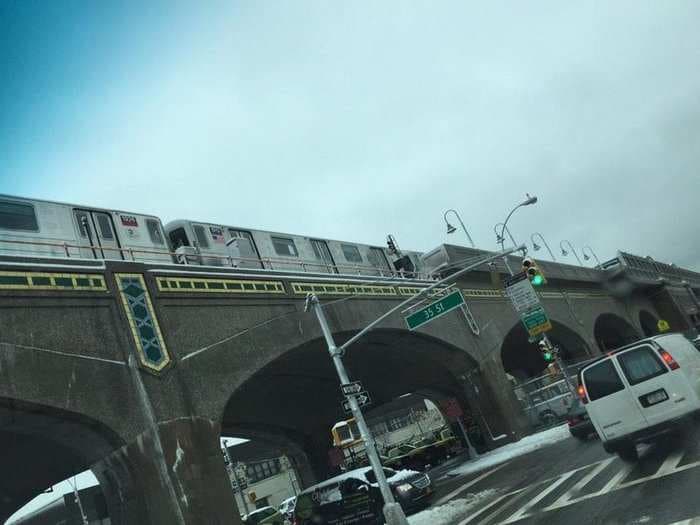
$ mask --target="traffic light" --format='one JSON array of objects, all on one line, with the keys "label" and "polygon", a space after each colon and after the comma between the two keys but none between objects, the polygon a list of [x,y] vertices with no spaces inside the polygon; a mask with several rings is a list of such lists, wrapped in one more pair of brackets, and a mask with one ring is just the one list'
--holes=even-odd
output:
[{"label": "traffic light", "polygon": [[387,244],[389,252],[394,255],[399,255],[399,251],[394,238],[393,235],[388,235],[387,238]]},{"label": "traffic light", "polygon": [[522,271],[525,272],[533,286],[540,286],[546,283],[546,280],[542,272],[535,261],[529,257],[525,257],[522,262]]},{"label": "traffic light", "polygon": [[543,358],[546,363],[552,363],[554,360],[554,349],[543,340],[538,343]]}]

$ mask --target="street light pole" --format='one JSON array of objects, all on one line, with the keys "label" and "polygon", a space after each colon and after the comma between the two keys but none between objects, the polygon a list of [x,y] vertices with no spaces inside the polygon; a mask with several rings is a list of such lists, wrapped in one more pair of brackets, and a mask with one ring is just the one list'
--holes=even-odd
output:
[{"label": "street light pole", "polygon": [[[405,515],[400,505],[396,503],[385,476],[381,462],[375,447],[374,439],[366,423],[356,397],[351,394],[347,399],[364,444],[368,459],[377,481],[384,503],[383,512],[387,525],[408,525]],[[310,294],[307,298],[307,303],[315,312],[321,327],[322,332],[325,339],[339,378],[342,385],[349,384],[350,380],[342,360],[342,351],[337,347],[320,303],[316,295]]]},{"label": "street light pole", "polygon": [[[531,196],[526,193],[527,199],[513,208],[508,215],[505,220],[502,227],[500,235],[497,238],[501,245],[501,249],[504,250],[504,234],[507,228],[507,223],[513,214],[518,208],[529,205],[535,204],[538,200],[536,196]],[[508,264],[506,256],[503,259],[504,263],[510,274],[510,275],[514,275],[513,271]],[[515,245],[512,235],[511,234],[511,239]],[[522,251],[525,253],[525,250]],[[510,236],[510,230],[509,233]]]},{"label": "street light pole", "polygon": [[583,266],[583,264],[570,241],[566,240],[562,240],[561,242],[560,240],[560,247],[562,251],[562,256],[567,256],[568,254],[567,250],[564,247],[564,243],[566,243],[571,251],[574,255],[578,262],[580,266]]},{"label": "street light pole", "polygon": [[447,214],[451,212],[456,216],[466,235],[470,243],[472,248],[476,248],[474,243],[470,235],[457,211],[453,209],[449,209],[444,212],[444,219],[447,226],[447,233],[450,234],[457,230],[449,223],[447,219]]},{"label": "street light pole", "polygon": [[541,241],[544,245],[549,253],[553,261],[556,262],[556,259],[553,253],[545,239],[541,233],[536,232],[531,235],[531,241],[533,244],[533,249],[538,252],[541,247],[536,243],[535,238],[537,235]]},{"label": "street light pole", "polygon": [[587,245],[582,248],[582,252],[584,259],[585,260],[589,260],[590,258],[586,253],[585,249],[588,249],[593,257],[596,261],[597,262],[597,266],[595,267],[600,267],[601,263],[599,259],[593,250],[589,245]]}]

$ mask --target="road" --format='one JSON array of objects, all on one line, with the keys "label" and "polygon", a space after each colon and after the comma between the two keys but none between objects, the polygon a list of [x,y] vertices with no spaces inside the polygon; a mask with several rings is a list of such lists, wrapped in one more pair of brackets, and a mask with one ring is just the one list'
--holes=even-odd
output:
[{"label": "road", "polygon": [[680,437],[669,437],[656,445],[640,445],[640,460],[631,465],[604,452],[598,439],[581,442],[571,438],[511,460],[507,463],[462,477],[449,476],[446,468],[433,469],[430,473],[436,487],[433,508],[458,499],[473,498],[470,494],[482,494],[483,498],[476,500],[448,525],[484,524],[489,525],[516,523],[525,525],[544,524],[550,525],[619,524],[671,524],[700,516],[700,426],[690,428]]}]

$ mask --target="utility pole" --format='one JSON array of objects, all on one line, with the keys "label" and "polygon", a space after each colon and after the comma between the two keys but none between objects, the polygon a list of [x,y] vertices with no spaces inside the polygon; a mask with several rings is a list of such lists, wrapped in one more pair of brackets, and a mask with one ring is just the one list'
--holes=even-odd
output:
[{"label": "utility pole", "polygon": [[234,494],[238,493],[241,498],[246,515],[249,514],[249,510],[242,487],[237,474],[235,466],[233,464],[228,448],[228,442],[225,442],[223,449],[223,452],[226,459],[228,469],[230,473],[233,477],[233,480],[235,483],[236,490],[234,490]]},{"label": "utility pole", "polygon": [[77,488],[77,484],[75,481],[75,477],[70,484],[73,490],[75,501],[78,506],[81,515],[82,525],[89,525],[89,522],[83,508],[81,499]]},{"label": "utility pole", "polygon": [[[377,481],[384,503],[383,512],[387,525],[408,525],[405,515],[400,505],[395,501],[393,494],[384,474],[383,468],[375,446],[373,437],[367,425],[355,395],[349,395],[347,399],[364,443],[367,456]],[[350,380],[342,360],[342,353],[336,345],[322,308],[316,295],[308,294],[306,307],[313,309],[318,319],[325,339],[328,346],[328,350],[336,369],[341,385],[349,384]]]}]

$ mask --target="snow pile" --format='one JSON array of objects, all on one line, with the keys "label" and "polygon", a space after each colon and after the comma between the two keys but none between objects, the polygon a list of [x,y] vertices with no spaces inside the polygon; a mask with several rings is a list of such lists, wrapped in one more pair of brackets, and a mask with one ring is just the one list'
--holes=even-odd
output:
[{"label": "snow pile", "polygon": [[453,500],[443,505],[427,509],[408,518],[409,525],[450,525],[457,519],[464,517],[471,512],[472,509],[484,500],[493,496],[496,491],[491,489],[474,494],[467,494],[465,498],[461,498]]},{"label": "snow pile", "polygon": [[570,434],[567,423],[560,426],[528,436],[515,443],[508,444],[495,450],[482,455],[475,459],[467,462],[448,472],[449,476],[464,475],[480,471],[492,466],[505,462],[513,458],[526,454],[535,450],[552,444],[570,437]]},{"label": "snow pile", "polygon": [[53,492],[42,493],[30,501],[9,518],[6,524],[10,525],[20,518],[24,517],[58,500],[62,500],[64,494],[73,493],[72,483],[74,479],[78,489],[79,490],[98,485],[98,481],[91,471],[87,470],[77,475],[69,480],[65,480],[53,486]]}]

